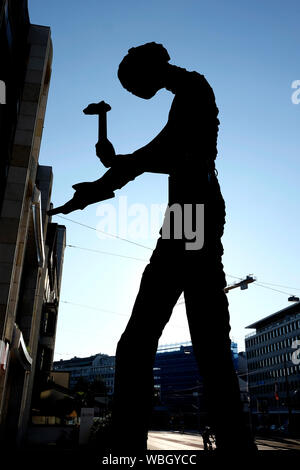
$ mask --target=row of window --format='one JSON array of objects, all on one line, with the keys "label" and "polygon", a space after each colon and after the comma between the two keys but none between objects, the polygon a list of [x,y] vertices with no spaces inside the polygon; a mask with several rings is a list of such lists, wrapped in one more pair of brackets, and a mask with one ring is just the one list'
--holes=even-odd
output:
[{"label": "row of window", "polygon": [[250,371],[277,365],[285,364],[283,363],[287,362],[292,362],[295,366],[299,365],[300,361],[300,360],[297,356],[297,350],[293,350],[293,351],[272,356],[260,360],[254,361],[249,361],[248,364],[248,370]]},{"label": "row of window", "polygon": [[276,342],[277,343],[271,343],[265,346],[251,351],[247,351],[247,359],[251,359],[251,358],[260,356],[272,352],[279,351],[285,348],[292,347],[290,348],[295,348],[298,346],[297,341],[300,341],[300,335],[290,338],[285,338],[284,340]]},{"label": "row of window", "polygon": [[93,382],[95,380],[100,379],[104,380],[104,379],[111,379],[109,380],[105,380],[106,381],[105,382],[110,384],[111,386],[114,382],[114,373],[106,374],[98,374],[97,376],[93,374],[90,374],[88,370],[78,370],[72,372],[70,379],[73,383],[76,383],[78,378],[81,377],[88,380],[89,382]]},{"label": "row of window", "polygon": [[105,384],[107,387],[112,387],[114,384],[114,380],[107,380],[106,379]]},{"label": "row of window", "polygon": [[90,375],[88,370],[86,369],[77,369],[79,370],[69,371],[71,372],[71,376],[74,377],[88,376]]},{"label": "row of window", "polygon": [[97,374],[103,379],[110,378],[114,378],[114,373],[111,373],[107,374]]},{"label": "row of window", "polygon": [[99,374],[103,375],[104,373],[108,373],[114,371],[114,367],[113,366],[109,366],[105,365],[107,366],[101,366],[93,367],[91,371],[91,373],[96,374],[94,375]]},{"label": "row of window", "polygon": [[300,320],[296,320],[284,325],[273,329],[268,332],[262,334],[258,334],[250,338],[246,339],[246,348],[268,341],[274,338],[282,336],[287,334],[290,332],[300,329]]},{"label": "row of window", "polygon": [[261,372],[254,374],[249,374],[249,383],[261,382],[262,381],[274,378],[278,378],[293,375],[298,375],[300,372],[300,365],[294,366],[296,365],[294,365],[284,368],[280,368],[267,371]]},{"label": "row of window", "polygon": [[[277,389],[277,392],[280,397],[280,392],[286,392],[286,386],[285,382],[283,382],[277,384],[276,390],[275,390],[275,385],[274,383],[266,385],[262,385],[253,387],[251,387],[251,396],[256,395],[254,394],[273,393],[275,396],[275,392]],[[289,382],[289,390],[292,392],[300,389],[300,381],[293,381]]]}]

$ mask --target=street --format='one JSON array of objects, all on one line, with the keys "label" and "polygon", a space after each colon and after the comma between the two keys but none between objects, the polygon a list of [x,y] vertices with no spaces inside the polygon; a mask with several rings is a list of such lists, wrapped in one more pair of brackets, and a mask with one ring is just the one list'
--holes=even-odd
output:
[{"label": "street", "polygon": [[[154,431],[150,431],[148,439],[148,449],[151,450],[203,450],[203,441],[201,435],[193,434],[176,432]],[[300,440],[288,438],[281,438],[275,437],[273,438],[257,438],[256,442],[260,451],[265,450],[279,451],[298,450],[300,451]]]}]

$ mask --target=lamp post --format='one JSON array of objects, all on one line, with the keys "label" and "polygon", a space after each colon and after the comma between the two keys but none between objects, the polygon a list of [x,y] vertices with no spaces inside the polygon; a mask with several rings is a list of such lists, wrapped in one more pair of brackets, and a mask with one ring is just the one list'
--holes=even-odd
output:
[{"label": "lamp post", "polygon": [[284,362],[285,380],[286,395],[286,399],[288,410],[288,430],[290,433],[291,428],[292,414],[291,404],[290,397],[289,384],[287,370],[286,356],[284,356]]}]

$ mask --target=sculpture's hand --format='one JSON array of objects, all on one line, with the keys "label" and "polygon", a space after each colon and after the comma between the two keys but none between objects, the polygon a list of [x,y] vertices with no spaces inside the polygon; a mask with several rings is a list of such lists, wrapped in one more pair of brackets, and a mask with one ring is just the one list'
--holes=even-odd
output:
[{"label": "sculpture's hand", "polygon": [[114,197],[114,192],[105,188],[101,186],[95,182],[86,182],[82,183],[79,183],[72,186],[75,190],[73,198],[63,205],[52,209],[46,212],[50,216],[61,213],[67,214],[75,210],[82,209],[91,204],[105,200]]},{"label": "sculpture's hand", "polygon": [[111,167],[116,156],[114,148],[110,141],[107,139],[100,139],[95,146],[96,148],[96,154],[100,160],[106,168]]},{"label": "sculpture's hand", "polygon": [[62,213],[63,214],[67,214],[75,210],[82,209],[85,207],[82,203],[81,205],[80,202],[74,195],[73,198],[63,205],[49,210],[47,212],[48,215],[51,216]]}]

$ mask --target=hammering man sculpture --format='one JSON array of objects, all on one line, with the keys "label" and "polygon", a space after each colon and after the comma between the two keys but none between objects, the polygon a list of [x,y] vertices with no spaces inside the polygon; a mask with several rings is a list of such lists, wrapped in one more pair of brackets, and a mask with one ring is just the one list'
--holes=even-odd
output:
[{"label": "hammering man sculpture", "polygon": [[165,88],[175,95],[173,101],[166,126],[149,144],[128,155],[115,155],[114,149],[105,136],[105,114],[110,108],[103,102],[86,108],[85,113],[99,114],[100,123],[104,123],[104,134],[96,145],[96,153],[108,170],[101,178],[93,182],[81,183],[72,186],[76,191],[72,200],[60,207],[52,210],[50,214],[65,213],[114,196],[114,192],[144,172],[169,174],[169,206],[204,205],[204,243],[200,249],[187,249],[184,235],[180,238],[174,235],[176,220],[168,238],[164,237],[162,231],[156,247],[142,276],[140,287],[129,322],[117,345],[112,430],[112,450],[127,455],[146,451],[149,422],[153,403],[153,366],[159,339],[176,303],[183,291],[185,298],[186,310],[193,348],[203,382],[211,424],[215,430],[217,450],[227,452],[232,449],[233,441],[236,449],[251,453],[257,450],[243,416],[238,381],[232,361],[228,301],[223,289],[226,285],[222,261],[223,247],[221,241],[225,220],[225,206],[216,174],[215,161],[217,154],[218,112],[213,91],[203,75],[169,64],[170,58],[167,51],[162,45],[152,42],[131,49],[119,65],[118,76],[123,87],[140,98],[151,99],[160,89]]}]

